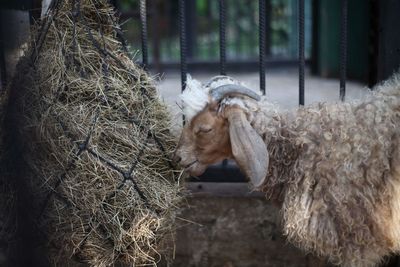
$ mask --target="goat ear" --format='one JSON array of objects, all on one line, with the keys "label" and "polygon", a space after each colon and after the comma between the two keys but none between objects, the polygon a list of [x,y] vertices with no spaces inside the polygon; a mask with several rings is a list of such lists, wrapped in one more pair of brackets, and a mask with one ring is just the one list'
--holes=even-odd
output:
[{"label": "goat ear", "polygon": [[266,146],[263,140],[251,126],[242,110],[238,108],[233,108],[225,113],[229,122],[229,130],[232,152],[234,158],[241,170],[250,180],[255,187],[260,187],[264,182],[266,178],[268,170],[269,156]]}]

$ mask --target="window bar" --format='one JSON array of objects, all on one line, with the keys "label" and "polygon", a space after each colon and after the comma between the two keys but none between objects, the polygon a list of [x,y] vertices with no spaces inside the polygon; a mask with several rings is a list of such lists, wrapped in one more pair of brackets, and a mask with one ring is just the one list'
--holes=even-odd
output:
[{"label": "window bar", "polygon": [[220,74],[222,75],[226,75],[226,13],[225,0],[220,0],[219,3],[219,25],[220,51]]},{"label": "window bar", "polygon": [[260,89],[263,95],[265,95],[265,89],[266,85],[265,76],[265,70],[266,66],[265,65],[266,43],[266,0],[259,0],[259,65],[260,85]]},{"label": "window bar", "polygon": [[342,0],[341,3],[342,4],[341,9],[341,21],[340,42],[340,100],[343,101],[345,100],[346,82],[346,76],[347,54],[347,19],[348,11],[347,0]]},{"label": "window bar", "polygon": [[[6,76],[7,72],[6,67],[5,58],[4,41],[5,37],[0,34],[0,94],[4,92],[6,88],[7,82]],[[0,21],[0,30],[2,26],[3,26],[1,20]]]},{"label": "window bar", "polygon": [[110,0],[109,2],[114,8],[118,9],[117,2],[117,0]]},{"label": "window bar", "polygon": [[141,30],[142,50],[142,60],[143,68],[147,70],[148,62],[148,52],[147,27],[147,19],[146,4],[146,0],[140,0],[140,12]]},{"label": "window bar", "polygon": [[299,58],[299,105],[304,105],[304,82],[305,84],[304,77],[305,62],[304,47],[304,0],[299,0],[299,5],[298,12],[299,10],[298,21],[298,28],[299,34],[298,32]]},{"label": "window bar", "polygon": [[181,75],[181,91],[183,91],[185,87],[186,82],[187,68],[187,64],[186,57],[187,53],[186,38],[186,33],[185,24],[186,26],[185,19],[185,0],[179,0],[179,20],[180,40],[180,57],[181,63],[180,61]]},{"label": "window bar", "polygon": [[[226,75],[226,11],[225,0],[219,0],[219,29],[220,49],[220,75]],[[222,168],[226,169],[228,165],[228,160],[224,159],[222,163]]]}]

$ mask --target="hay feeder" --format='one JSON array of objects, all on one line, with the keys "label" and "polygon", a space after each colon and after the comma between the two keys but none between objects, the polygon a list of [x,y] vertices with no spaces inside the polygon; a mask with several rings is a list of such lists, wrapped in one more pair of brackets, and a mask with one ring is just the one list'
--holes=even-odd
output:
[{"label": "hay feeder", "polygon": [[51,263],[63,266],[81,262],[94,266],[108,266],[117,263],[138,265],[147,264],[156,264],[165,251],[162,245],[166,236],[173,233],[176,212],[181,199],[179,182],[180,172],[173,167],[170,158],[175,145],[175,138],[170,132],[170,120],[167,109],[158,98],[156,90],[148,74],[132,62],[120,34],[120,29],[112,7],[104,0],[54,0],[51,5],[47,16],[38,27],[36,37],[19,66],[12,86],[15,108],[9,114],[17,126],[15,142],[20,144],[20,152],[26,167],[19,170],[19,176],[27,185],[32,195],[32,201],[27,208],[40,236],[39,240],[45,240],[46,245],[41,247],[41,251],[47,250]]}]

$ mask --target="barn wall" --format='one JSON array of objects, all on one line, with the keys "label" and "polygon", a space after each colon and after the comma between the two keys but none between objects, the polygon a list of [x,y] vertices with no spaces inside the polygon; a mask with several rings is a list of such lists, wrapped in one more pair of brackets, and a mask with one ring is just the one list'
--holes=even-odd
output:
[{"label": "barn wall", "polygon": [[201,266],[221,266],[232,267],[236,266],[247,267],[257,266],[276,267],[280,266],[291,267],[322,267],[328,266],[325,262],[303,252],[286,242],[281,232],[280,219],[278,207],[261,197],[227,197],[204,196],[187,198],[187,206],[180,215],[181,221],[176,235],[175,260],[172,266],[182,267]]}]

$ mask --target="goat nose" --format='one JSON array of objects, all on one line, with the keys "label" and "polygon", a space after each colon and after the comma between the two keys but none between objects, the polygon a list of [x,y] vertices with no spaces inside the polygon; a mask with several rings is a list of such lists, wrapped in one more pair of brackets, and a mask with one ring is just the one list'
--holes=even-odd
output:
[{"label": "goat nose", "polygon": [[172,161],[176,163],[177,164],[182,161],[182,158],[179,154],[179,152],[177,148],[174,153],[174,156],[172,157]]},{"label": "goat nose", "polygon": [[179,155],[175,154],[173,158],[173,161],[178,164],[179,163],[180,163],[182,159]]}]

